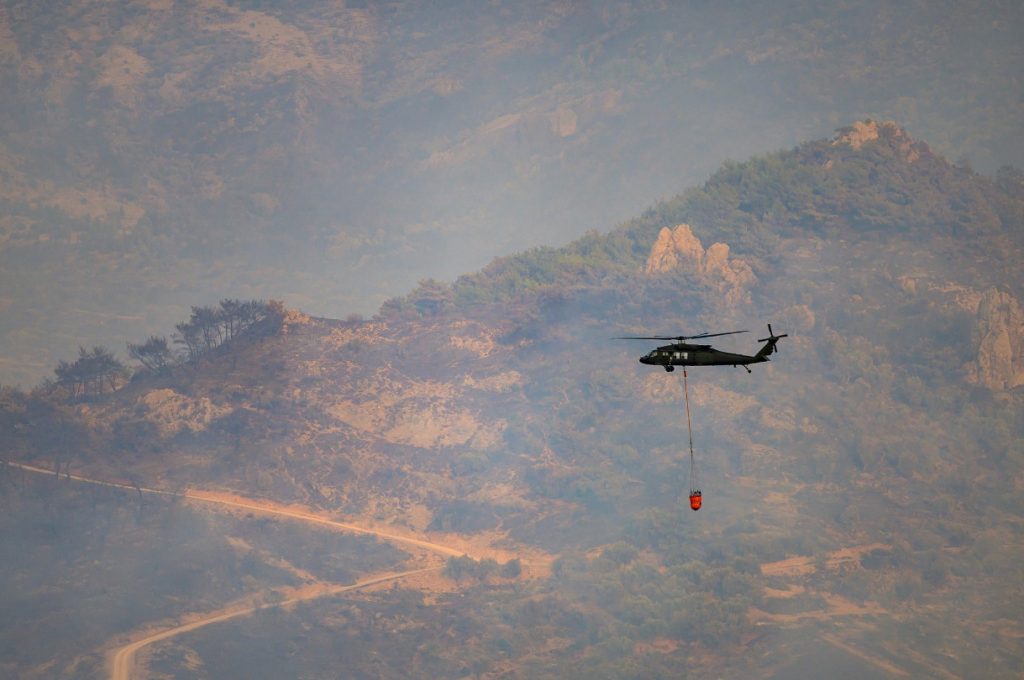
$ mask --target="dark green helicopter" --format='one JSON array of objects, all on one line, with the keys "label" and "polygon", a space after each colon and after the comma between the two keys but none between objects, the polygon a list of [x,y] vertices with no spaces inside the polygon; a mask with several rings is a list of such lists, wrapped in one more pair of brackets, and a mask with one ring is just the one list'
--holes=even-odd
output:
[{"label": "dark green helicopter", "polygon": [[675,366],[717,366],[721,365],[742,366],[750,373],[749,364],[768,362],[769,356],[777,351],[776,344],[781,338],[788,337],[788,334],[775,335],[768,323],[769,337],[757,340],[766,344],[753,356],[720,351],[709,345],[691,344],[686,341],[750,332],[745,330],[717,333],[703,333],[692,336],[650,336],[640,337],[634,336],[620,337],[615,339],[652,340],[675,340],[673,344],[661,346],[640,358],[639,363],[662,366],[668,372],[674,371]]}]

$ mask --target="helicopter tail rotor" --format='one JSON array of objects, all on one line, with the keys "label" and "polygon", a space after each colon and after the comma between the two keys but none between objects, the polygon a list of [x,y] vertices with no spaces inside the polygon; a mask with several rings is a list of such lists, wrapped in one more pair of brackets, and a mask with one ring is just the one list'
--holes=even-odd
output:
[{"label": "helicopter tail rotor", "polygon": [[788,334],[775,335],[773,331],[770,322],[768,325],[769,337],[758,339],[758,342],[766,342],[767,344],[758,352],[758,356],[765,357],[776,352],[777,352],[776,343],[782,338],[788,337]]}]

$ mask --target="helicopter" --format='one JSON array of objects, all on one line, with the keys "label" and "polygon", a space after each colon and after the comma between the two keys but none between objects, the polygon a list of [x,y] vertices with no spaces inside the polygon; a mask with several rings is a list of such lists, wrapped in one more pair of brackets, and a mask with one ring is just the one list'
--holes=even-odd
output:
[{"label": "helicopter", "polygon": [[744,330],[716,333],[706,332],[689,336],[629,336],[615,338],[634,340],[674,340],[673,344],[661,346],[639,358],[641,364],[662,366],[667,372],[673,372],[676,366],[717,366],[721,365],[742,366],[748,373],[752,372],[748,364],[761,363],[769,361],[769,356],[777,351],[776,344],[782,338],[788,337],[788,334],[775,335],[770,324],[768,324],[769,337],[757,340],[766,344],[754,355],[747,355],[725,352],[703,344],[691,344],[685,341],[702,339],[749,332]]}]

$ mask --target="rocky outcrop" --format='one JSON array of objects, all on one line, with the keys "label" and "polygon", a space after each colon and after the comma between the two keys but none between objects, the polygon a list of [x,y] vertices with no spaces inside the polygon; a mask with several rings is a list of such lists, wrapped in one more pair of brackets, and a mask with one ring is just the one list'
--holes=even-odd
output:
[{"label": "rocky outcrop", "polygon": [[906,131],[896,123],[891,121],[879,122],[870,120],[858,121],[851,125],[840,130],[838,135],[832,141],[833,146],[842,145],[847,145],[856,150],[860,149],[864,144],[882,139],[897,149],[907,162],[912,163],[921,158],[921,151],[918,146]]},{"label": "rocky outcrop", "polygon": [[657,274],[671,271],[684,264],[690,269],[697,272],[703,272],[705,251],[700,241],[693,234],[689,225],[682,224],[673,229],[666,227],[662,228],[648,258],[645,268],[646,274]]},{"label": "rocky outcrop", "polygon": [[974,364],[968,367],[968,379],[993,390],[1003,391],[1024,385],[1024,313],[1018,300],[1009,293],[992,288],[984,293],[978,306],[974,336],[978,345],[978,355]]},{"label": "rocky outcrop", "polygon": [[730,258],[730,247],[724,243],[714,243],[705,250],[701,242],[693,233],[689,225],[681,224],[672,229],[666,227],[662,228],[649,254],[644,270],[649,275],[663,274],[679,268],[684,268],[704,277],[725,296],[726,303],[749,301],[749,287],[757,280],[748,264],[739,258]]}]

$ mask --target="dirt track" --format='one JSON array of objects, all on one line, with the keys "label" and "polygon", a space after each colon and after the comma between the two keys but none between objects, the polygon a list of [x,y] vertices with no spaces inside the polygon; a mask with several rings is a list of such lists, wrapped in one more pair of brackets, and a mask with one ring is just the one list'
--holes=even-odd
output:
[{"label": "dirt track", "polygon": [[[812,556],[797,556],[774,562],[761,564],[761,573],[766,576],[798,576],[812,573],[817,570],[816,557]],[[829,569],[836,570],[848,565],[853,566],[859,565],[861,556],[865,553],[877,549],[890,549],[889,545],[877,543],[848,547],[828,553],[824,560],[824,566]]]},{"label": "dirt track", "polygon": [[[66,473],[65,478],[80,482],[144,493],[179,497],[198,502],[224,507],[283,517],[354,533],[372,535],[391,542],[427,550],[447,557],[465,555],[466,551],[406,535],[340,522],[302,510],[222,493],[192,490],[178,493],[119,482],[94,479]],[[315,588],[282,601],[248,606],[237,606],[208,615],[190,622],[156,632],[116,649],[111,656],[111,680],[131,680],[137,652],[150,644],[209,625],[252,613],[259,610],[289,605],[293,603],[371,586],[380,583],[404,578],[417,574],[437,570],[442,567],[429,567],[394,574],[378,575],[352,585],[337,585]],[[5,462],[8,466],[38,474],[54,475],[53,471],[21,463]]]},{"label": "dirt track", "polygon": [[[334,520],[302,510],[217,492],[190,490],[177,493],[165,490],[143,487],[125,483],[93,479],[71,474],[61,475],[71,480],[144,493],[181,497],[190,500],[260,513],[285,517],[338,529],[342,531],[367,535],[373,535],[388,541],[417,547],[446,556],[461,556],[467,554],[466,551],[406,535],[378,529],[363,527]],[[7,462],[8,466],[39,474],[54,475],[54,471],[19,463]]]},{"label": "dirt track", "polygon": [[441,569],[438,566],[373,577],[350,585],[314,589],[279,602],[266,603],[242,608],[230,608],[178,626],[160,631],[119,648],[111,655],[111,680],[132,680],[137,652],[154,643],[216,623],[247,615],[263,609],[286,606],[300,602],[334,595],[434,570]]}]

